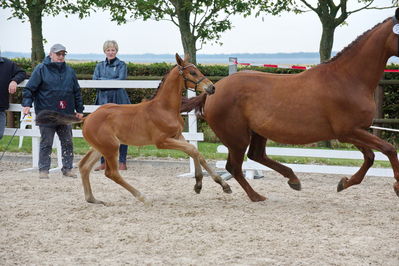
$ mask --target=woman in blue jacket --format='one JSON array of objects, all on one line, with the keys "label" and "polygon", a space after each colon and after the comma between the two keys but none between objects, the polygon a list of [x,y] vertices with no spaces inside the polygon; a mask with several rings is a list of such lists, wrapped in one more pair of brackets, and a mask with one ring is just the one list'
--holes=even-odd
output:
[{"label": "woman in blue jacket", "polygon": [[[93,80],[125,80],[127,76],[127,68],[125,63],[116,57],[118,50],[118,45],[116,41],[112,40],[107,40],[103,46],[103,50],[106,56],[105,60],[98,63],[96,66],[93,76]],[[97,89],[96,99],[95,104],[100,105],[108,103],[125,104],[131,104],[128,94],[124,88],[107,88],[105,89]],[[126,159],[128,147],[127,145],[121,144],[119,150],[119,170],[127,170]],[[101,158],[101,165],[94,169],[96,171],[105,169],[105,163],[104,158]]]},{"label": "woman in blue jacket", "polygon": [[[65,63],[66,49],[62,44],[56,44],[51,47],[49,56],[46,57],[42,63],[36,66],[27,84],[23,90],[23,100],[22,98],[23,113],[28,115],[33,102],[36,114],[38,114],[43,110],[50,110],[65,114],[75,114],[78,119],[83,118],[83,112],[84,108],[80,88],[74,70]],[[39,178],[48,178],[51,161],[51,152],[55,133],[57,133],[61,143],[62,155],[62,172],[64,176],[76,178],[77,176],[72,172],[73,160],[73,153],[72,130],[71,125],[63,125],[48,124],[39,126],[41,137],[39,155]]]}]

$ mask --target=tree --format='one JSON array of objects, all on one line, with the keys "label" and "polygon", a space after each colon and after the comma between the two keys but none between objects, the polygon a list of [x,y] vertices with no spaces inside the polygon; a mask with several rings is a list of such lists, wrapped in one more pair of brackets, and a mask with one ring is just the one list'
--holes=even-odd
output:
[{"label": "tree", "polygon": [[334,40],[335,29],[339,26],[344,24],[347,18],[351,15],[362,10],[379,9],[385,9],[392,8],[398,5],[398,0],[392,0],[392,5],[386,6],[377,5],[378,3],[374,4],[375,0],[357,0],[359,7],[349,11],[347,7],[348,0],[341,0],[337,1],[331,0],[318,0],[316,6],[310,4],[308,0],[294,0],[292,2],[293,6],[291,7],[294,12],[299,13],[310,11],[315,12],[319,18],[322,25],[322,34],[319,47],[320,62],[324,62],[330,59]]},{"label": "tree", "polygon": [[[129,18],[141,19],[145,20],[152,19],[157,21],[162,20],[166,20],[171,22],[179,28],[184,53],[189,55],[191,62],[196,63],[196,52],[201,49],[203,44],[212,41],[216,43],[220,43],[221,32],[222,33],[232,28],[232,24],[229,18],[235,14],[241,14],[245,16],[251,14],[254,0],[133,0],[102,0],[94,2],[99,2],[99,6],[110,11],[113,20],[119,22],[117,24],[126,23]],[[276,13],[283,9],[284,5],[280,5],[266,4],[271,1],[264,1],[266,7],[264,11]]]},{"label": "tree", "polygon": [[45,57],[43,42],[44,40],[42,30],[42,16],[47,15],[56,16],[62,12],[69,13],[75,13],[79,12],[81,18],[91,10],[84,3],[79,5],[80,9],[75,5],[65,0],[0,0],[0,7],[4,9],[8,8],[12,10],[12,16],[7,19],[18,18],[24,22],[28,20],[30,24],[32,37],[31,56],[32,63],[40,61]]}]

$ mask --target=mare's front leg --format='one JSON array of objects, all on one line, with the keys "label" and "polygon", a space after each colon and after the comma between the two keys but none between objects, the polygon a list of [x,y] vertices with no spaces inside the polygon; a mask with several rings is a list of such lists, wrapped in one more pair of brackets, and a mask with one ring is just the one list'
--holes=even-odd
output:
[{"label": "mare's front leg", "polygon": [[[362,151],[365,157],[365,162],[357,173],[346,182],[341,185],[341,190],[346,188],[353,183],[354,184],[362,180],[366,172],[372,164],[374,159],[374,155],[371,156],[370,149],[375,149],[381,152],[386,155],[389,159],[393,170],[394,177],[396,181],[393,186],[395,192],[399,197],[399,162],[397,157],[397,153],[395,149],[392,145],[376,136],[370,133],[363,129],[355,129],[352,135],[343,137],[338,140],[351,143],[358,147],[362,147],[364,149],[360,151]],[[337,188],[340,189],[340,187]]]},{"label": "mare's front leg", "polygon": [[244,158],[246,148],[244,147],[245,148],[228,147],[229,153],[228,152],[228,157],[226,165],[226,170],[229,171],[241,186],[247,194],[251,201],[255,202],[262,201],[266,200],[267,198],[261,195],[255,191],[247,181],[244,176],[242,169],[242,166]]},{"label": "mare's front leg", "polygon": [[182,151],[189,155],[194,160],[196,185],[194,187],[195,193],[200,193],[202,186],[202,182],[203,176],[202,172],[201,165],[204,166],[205,170],[209,173],[215,182],[221,185],[225,193],[232,193],[230,186],[218,175],[213,172],[195,146],[189,143],[180,135],[179,139],[169,138],[163,140],[156,143],[157,148],[164,149],[173,149]]}]

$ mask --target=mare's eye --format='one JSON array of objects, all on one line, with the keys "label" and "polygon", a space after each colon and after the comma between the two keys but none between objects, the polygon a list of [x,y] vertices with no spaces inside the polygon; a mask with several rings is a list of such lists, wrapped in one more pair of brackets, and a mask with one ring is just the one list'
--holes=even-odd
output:
[{"label": "mare's eye", "polygon": [[192,76],[196,76],[198,74],[194,71],[190,71],[190,73]]}]

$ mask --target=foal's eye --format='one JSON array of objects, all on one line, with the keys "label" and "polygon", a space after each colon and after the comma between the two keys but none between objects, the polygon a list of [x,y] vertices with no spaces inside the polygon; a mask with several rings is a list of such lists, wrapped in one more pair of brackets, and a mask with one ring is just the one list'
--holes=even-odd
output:
[{"label": "foal's eye", "polygon": [[190,71],[190,73],[192,76],[196,76],[198,74],[194,71]]}]

